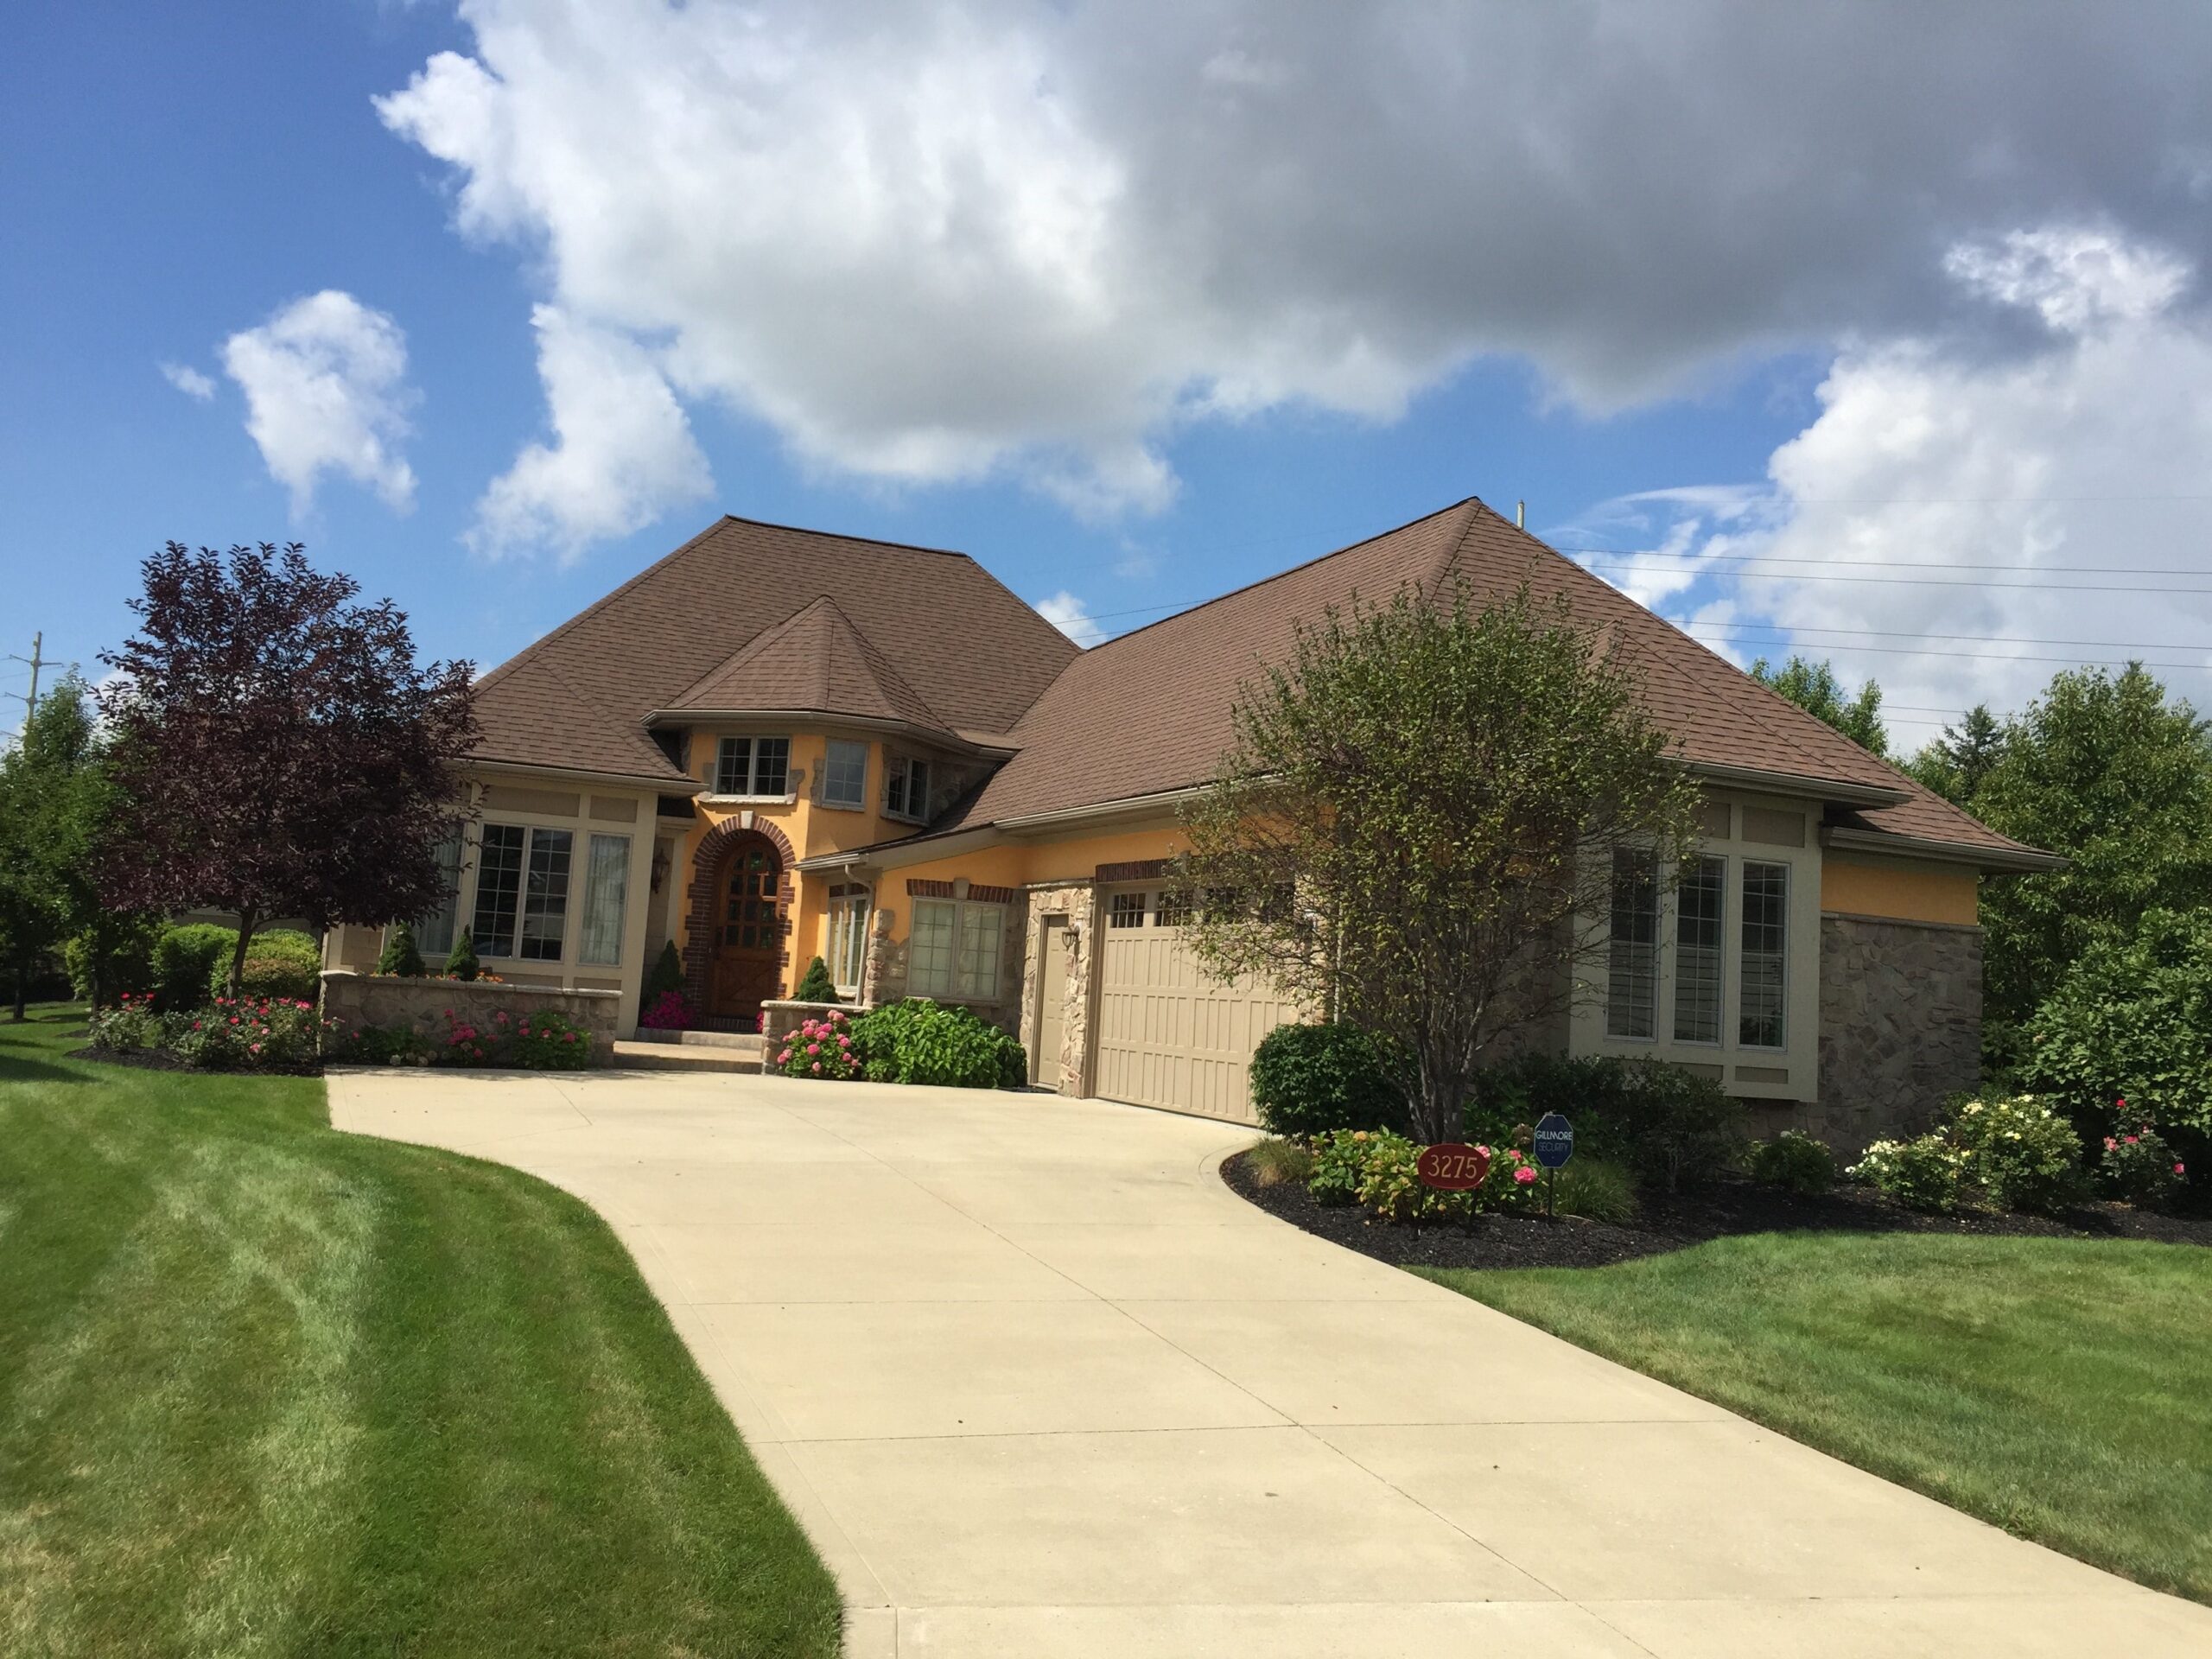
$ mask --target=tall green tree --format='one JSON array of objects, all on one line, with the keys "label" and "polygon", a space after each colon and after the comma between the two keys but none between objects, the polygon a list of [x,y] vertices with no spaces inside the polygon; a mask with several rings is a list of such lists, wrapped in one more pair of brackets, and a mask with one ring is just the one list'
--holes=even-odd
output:
[{"label": "tall green tree", "polygon": [[1970,709],[1957,725],[1946,725],[1942,736],[1925,744],[1905,765],[1905,770],[1918,781],[1957,805],[1971,810],[1981,787],[2003,756],[2005,730],[1985,702]]},{"label": "tall green tree", "polygon": [[1975,813],[2005,835],[2066,856],[2067,868],[1987,883],[1982,903],[1986,1011],[1999,1021],[2021,1020],[2055,989],[2067,971],[2093,944],[2128,938],[2151,908],[2187,911],[2212,903],[2212,746],[2206,721],[2136,662],[2116,675],[2101,667],[2060,672],[2042,696],[2004,727],[2001,755],[1972,797]]},{"label": "tall green tree", "polygon": [[1410,593],[1301,628],[1287,659],[1239,690],[1232,743],[1212,785],[1185,813],[1191,851],[1178,862],[1175,885],[1200,957],[1219,976],[1265,975],[1292,997],[1378,1035],[1398,1069],[1417,1131],[1430,1141],[1457,1139],[1474,1073],[1507,1037],[1559,1014],[1592,980],[1604,949],[1618,854],[1627,880],[1644,881],[1690,843],[1700,791],[1642,703],[1636,678],[1560,602],[1537,603],[1526,592],[1485,607],[1462,585],[1446,595]]},{"label": "tall green tree", "polygon": [[1887,731],[1881,717],[1882,692],[1877,682],[1866,680],[1855,695],[1847,694],[1829,662],[1816,663],[1794,654],[1778,671],[1762,658],[1753,663],[1751,676],[1876,755],[1886,758],[1889,753]]},{"label": "tall green tree", "polygon": [[88,708],[88,688],[73,673],[38,701],[16,746],[0,760],[0,945],[12,983],[13,1020],[25,1019],[28,983],[50,962],[61,940],[89,921],[98,910],[92,858],[111,804],[99,737]]}]

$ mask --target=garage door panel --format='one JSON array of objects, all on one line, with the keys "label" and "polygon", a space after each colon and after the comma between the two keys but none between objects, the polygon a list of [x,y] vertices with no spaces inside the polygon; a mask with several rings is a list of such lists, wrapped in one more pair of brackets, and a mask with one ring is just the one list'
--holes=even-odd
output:
[{"label": "garage door panel", "polygon": [[1096,1083],[1100,1096],[1251,1122],[1249,1071],[1251,1051],[1275,1025],[1300,1017],[1295,1006],[1268,986],[1249,979],[1225,983],[1206,974],[1190,947],[1185,929],[1157,926],[1149,904],[1141,926],[1103,930]]}]

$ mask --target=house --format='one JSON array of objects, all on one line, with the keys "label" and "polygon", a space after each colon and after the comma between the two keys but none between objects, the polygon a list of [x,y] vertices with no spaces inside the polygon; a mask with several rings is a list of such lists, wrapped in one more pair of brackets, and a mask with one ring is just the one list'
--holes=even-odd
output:
[{"label": "house", "polygon": [[[471,781],[478,817],[452,857],[454,900],[417,933],[434,959],[465,923],[486,965],[511,982],[619,990],[621,1030],[634,1024],[645,969],[673,940],[696,1007],[722,1028],[749,1030],[819,953],[844,995],[871,1004],[912,994],[967,1003],[1021,1038],[1042,1086],[1231,1118],[1249,1117],[1246,1066],[1256,1039],[1293,1013],[1266,985],[1215,983],[1198,970],[1161,885],[1182,800],[1206,781],[1228,741],[1236,688],[1327,607],[1464,578],[1478,594],[1564,594],[1579,617],[1609,632],[1707,787],[1702,857],[1686,882],[1623,882],[1605,982],[1553,1039],[1579,1052],[1656,1056],[1697,1068],[1738,1094],[1851,1147],[1924,1110],[1978,1076],[1980,877],[2055,861],[1990,830],[1789,703],[1472,499],[1082,652],[966,556],[725,518],[484,678]],[[341,963],[372,962],[378,938],[353,929],[333,945]]]}]

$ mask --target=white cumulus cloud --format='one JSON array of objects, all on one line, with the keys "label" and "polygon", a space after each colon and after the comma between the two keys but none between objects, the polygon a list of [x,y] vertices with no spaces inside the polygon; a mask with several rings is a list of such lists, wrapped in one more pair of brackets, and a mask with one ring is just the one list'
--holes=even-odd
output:
[{"label": "white cumulus cloud", "polygon": [[198,401],[212,400],[216,389],[214,380],[206,373],[191,366],[162,360],[157,366],[160,372],[175,388]]},{"label": "white cumulus cloud", "polygon": [[232,335],[221,347],[225,372],[245,393],[248,428],[272,476],[289,491],[296,515],[308,512],[321,475],[333,471],[371,488],[397,512],[412,507],[416,476],[398,450],[410,431],[408,413],[417,397],[407,380],[404,334],[391,317],[334,289],[299,300],[277,310],[264,324]]},{"label": "white cumulus cloud", "polygon": [[[1974,702],[2017,709],[2064,666],[2139,657],[2200,708],[2212,705],[2212,563],[2204,553],[2212,507],[2203,480],[2212,446],[2212,329],[2179,304],[2192,272],[2167,252],[2079,228],[2055,227],[1951,251],[1945,266],[1984,303],[2025,308],[2051,333],[2046,348],[2024,358],[1992,358],[1913,338],[1865,342],[1843,352],[1819,388],[1819,416],[1771,455],[1769,486],[1751,498],[1653,497],[1661,539],[1637,560],[1596,560],[1599,573],[1702,624],[1698,632],[1743,658],[1799,651],[1883,684],[1895,740],[1910,751]],[[1627,546],[1592,522],[1591,540]]]},{"label": "white cumulus cloud", "polygon": [[[778,431],[800,461],[825,474],[918,484],[1014,475],[1090,517],[1157,510],[1175,496],[1168,446],[1187,425],[1287,409],[1382,421],[1480,353],[1523,354],[1560,396],[1607,408],[1668,394],[1759,352],[1975,327],[1993,290],[2160,315],[2157,258],[2107,270],[2086,298],[2078,266],[2088,251],[1987,241],[1990,230],[2048,224],[2094,202],[2130,250],[2161,246],[2196,264],[2212,251],[2201,193],[2212,113],[2191,69],[2212,50],[2212,10],[2178,0],[2145,0],[2118,34],[2094,7],[1777,8],[1760,0],[1598,0],[1552,7],[1497,0],[1293,6],[1257,0],[1133,0],[1110,6],[954,0],[924,7],[714,0],[460,0],[472,50],[439,54],[377,107],[391,130],[451,167],[458,226],[474,239],[507,244],[575,326],[639,341],[681,398],[714,400]],[[1929,252],[1957,244],[1967,264],[1948,279]]]},{"label": "white cumulus cloud", "polygon": [[1090,616],[1083,602],[1071,592],[1063,590],[1037,602],[1035,609],[1072,641],[1086,649],[1104,641],[1108,635]]}]

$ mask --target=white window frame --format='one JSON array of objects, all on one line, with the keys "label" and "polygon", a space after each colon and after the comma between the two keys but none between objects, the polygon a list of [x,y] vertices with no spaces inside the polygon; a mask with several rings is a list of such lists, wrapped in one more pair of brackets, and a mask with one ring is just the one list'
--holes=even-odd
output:
[{"label": "white window frame", "polygon": [[[471,885],[468,910],[472,944],[481,959],[521,963],[567,964],[575,950],[576,930],[570,925],[575,887],[578,880],[576,848],[579,830],[572,824],[518,823],[504,819],[484,823],[482,830],[515,830],[523,835],[521,865],[518,872],[512,936],[507,950],[489,950],[479,936],[477,922],[482,896],[483,861],[481,831],[477,839],[476,879]],[[567,836],[569,864],[564,878],[560,910],[561,948],[554,956],[524,955],[520,948],[524,938],[524,921],[529,911],[529,886],[531,865],[538,848],[539,837]]]},{"label": "white window frame", "polygon": [[[725,734],[716,740],[708,794],[703,798],[715,802],[734,801],[789,802],[796,798],[791,787],[791,738],[784,733],[747,734]],[[760,746],[765,742],[781,742],[784,747],[784,788],[772,792],[760,791]],[[744,788],[725,790],[725,755],[730,746],[740,743],[747,744]]]},{"label": "white window frame", "polygon": [[[940,1001],[988,1004],[999,1002],[1004,997],[1007,915],[1008,906],[995,901],[944,898],[917,898],[912,903],[909,934],[908,993]],[[950,914],[946,931],[945,976],[942,982],[919,977],[918,945],[925,912],[936,915],[939,907]],[[970,931],[977,926],[989,930],[992,940],[991,985],[988,994],[979,994],[963,986]]]},{"label": "white window frame", "polygon": [[[632,848],[632,836],[594,830],[584,835],[583,901],[577,921],[577,961],[582,965],[620,967],[628,918],[628,890]],[[594,912],[608,903],[610,889],[613,911],[611,953],[603,956],[592,954]],[[598,855],[601,843],[613,843],[620,850],[609,865],[603,865]],[[607,931],[602,915],[601,931]],[[604,870],[609,879],[601,880]]]},{"label": "white window frame", "polygon": [[[861,741],[829,738],[825,742],[823,773],[818,804],[826,807],[865,811],[868,802],[868,782],[870,744]],[[845,760],[850,761],[853,751],[857,753],[857,774],[849,798],[832,792],[839,770],[839,750],[849,751]]]},{"label": "white window frame", "polygon": [[849,883],[840,890],[832,890],[824,922],[824,958],[830,970],[833,985],[842,995],[858,995],[866,974],[868,941],[873,916],[873,894],[868,887]]},{"label": "white window frame", "polygon": [[[882,815],[908,823],[926,823],[933,762],[920,757],[887,753],[886,758]],[[895,779],[900,785],[905,805],[894,808],[892,804],[892,788]],[[919,807],[914,805],[915,780],[918,772],[921,783]]]}]

